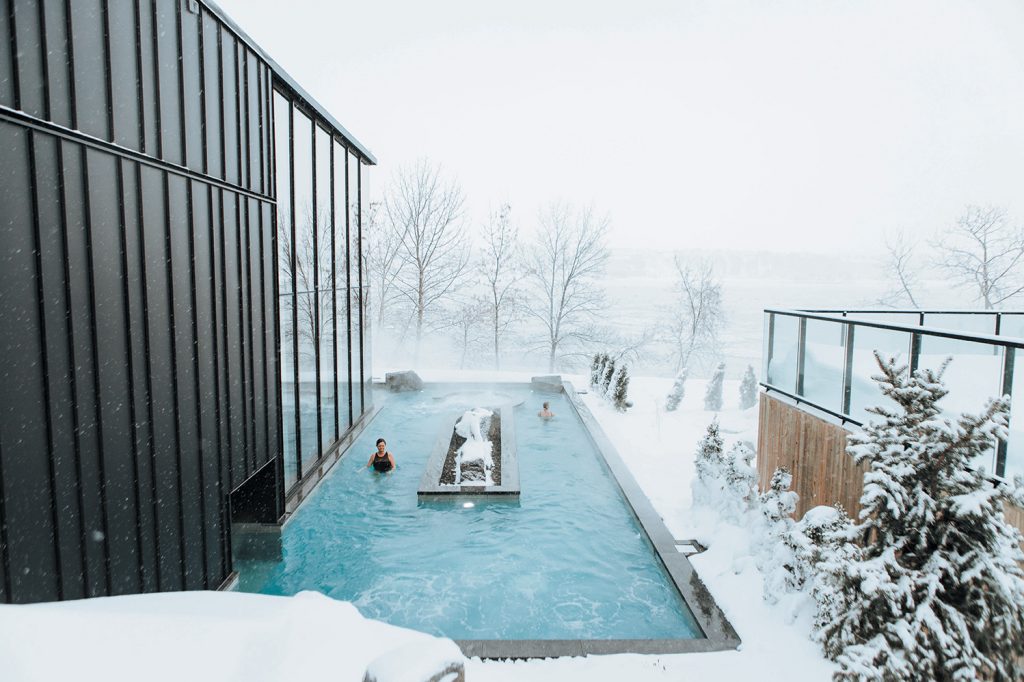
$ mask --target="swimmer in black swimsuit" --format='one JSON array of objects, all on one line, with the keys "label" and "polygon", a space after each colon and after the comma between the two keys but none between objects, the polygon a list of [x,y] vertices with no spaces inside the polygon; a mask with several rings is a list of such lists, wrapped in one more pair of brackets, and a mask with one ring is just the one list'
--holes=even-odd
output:
[{"label": "swimmer in black swimsuit", "polygon": [[377,472],[385,473],[393,470],[396,466],[394,456],[386,450],[386,441],[382,438],[378,438],[376,442],[377,452],[371,455],[366,467],[372,466]]}]

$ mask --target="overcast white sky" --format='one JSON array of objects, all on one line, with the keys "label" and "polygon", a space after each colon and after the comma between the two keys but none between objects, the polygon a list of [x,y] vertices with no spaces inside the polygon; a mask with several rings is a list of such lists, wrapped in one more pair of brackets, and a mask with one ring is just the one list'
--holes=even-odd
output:
[{"label": "overcast white sky", "polygon": [[967,202],[1001,204],[1024,224],[1024,3],[1013,0],[912,1],[734,0],[599,2],[439,0],[435,2],[267,0],[220,0],[220,5],[300,83],[380,159],[371,186],[378,195],[396,167],[427,156],[462,181],[471,220],[481,221],[488,209],[508,200],[523,229],[531,231],[539,205],[554,199],[593,205],[612,219],[612,246],[688,247],[826,251],[874,248],[884,229],[899,228],[924,237],[952,221]]}]

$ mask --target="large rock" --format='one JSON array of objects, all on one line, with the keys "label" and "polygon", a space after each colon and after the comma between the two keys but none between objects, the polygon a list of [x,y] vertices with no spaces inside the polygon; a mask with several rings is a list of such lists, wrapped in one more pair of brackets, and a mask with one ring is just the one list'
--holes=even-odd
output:
[{"label": "large rock", "polygon": [[538,390],[557,393],[562,391],[562,379],[560,375],[544,375],[531,377],[531,388]]},{"label": "large rock", "polygon": [[423,381],[414,371],[410,370],[386,373],[385,380],[386,385],[389,390],[398,392],[405,391],[421,390],[423,387]]}]

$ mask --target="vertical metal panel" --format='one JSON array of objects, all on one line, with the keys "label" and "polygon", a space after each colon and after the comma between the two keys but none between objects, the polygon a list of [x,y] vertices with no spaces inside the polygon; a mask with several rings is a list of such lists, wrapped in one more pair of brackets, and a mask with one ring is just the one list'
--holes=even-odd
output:
[{"label": "vertical metal panel", "polygon": [[181,11],[181,2],[178,3],[180,17],[179,30],[182,80],[181,91],[182,95],[184,130],[186,145],[186,166],[198,172],[202,172],[204,163],[203,146],[203,119],[202,115],[203,75],[200,70],[199,15],[188,11]]},{"label": "vertical metal panel", "polygon": [[248,188],[253,191],[261,191],[263,174],[261,148],[260,109],[262,105],[260,100],[259,63],[254,53],[246,49],[246,69],[247,119],[248,141],[247,150]]},{"label": "vertical metal panel", "polygon": [[109,26],[110,58],[110,84],[112,95],[114,141],[123,146],[136,150],[141,149],[142,141],[140,137],[141,123],[140,101],[138,95],[138,65],[136,43],[136,15],[134,2],[130,0],[108,0],[107,14]]},{"label": "vertical metal panel", "polygon": [[0,357],[0,379],[4,386],[18,386],[18,391],[0,390],[0,449],[3,455],[3,489],[6,536],[5,547],[12,601],[22,602],[57,598],[59,589],[55,557],[51,547],[53,528],[49,507],[50,496],[46,407],[43,361],[44,340],[41,335],[35,251],[36,240],[30,182],[30,134],[6,124],[0,124],[0,135],[5,153],[4,163],[0,165],[0,203],[6,210],[1,233],[5,248],[0,251],[0,289],[4,296],[5,324],[0,325],[0,346],[6,350]]},{"label": "vertical metal panel", "polygon": [[112,594],[136,593],[142,588],[138,576],[134,483],[133,438],[130,402],[130,385],[127,370],[128,344],[124,323],[125,315],[123,289],[121,226],[119,211],[121,197],[115,156],[89,149],[86,154],[86,170],[89,181],[89,228],[93,278],[98,405],[102,453],[101,466],[109,552],[110,588]]},{"label": "vertical metal panel", "polygon": [[245,438],[246,428],[243,411],[243,390],[242,381],[243,367],[240,319],[241,297],[240,298],[238,219],[237,194],[225,191],[222,196],[223,222],[223,242],[225,311],[224,326],[226,337],[226,347],[225,364],[227,372],[228,421],[232,450],[229,462],[229,492],[244,480],[246,472],[246,445]]},{"label": "vertical metal panel", "polygon": [[219,33],[221,44],[221,73],[222,85],[221,89],[223,118],[222,124],[225,171],[224,180],[237,184],[239,180],[238,153],[239,145],[237,75],[237,50],[235,37],[222,29]]},{"label": "vertical metal panel", "polygon": [[173,387],[175,393],[179,443],[178,448],[182,546],[184,558],[184,589],[196,589],[204,586],[204,552],[201,535],[202,520],[199,451],[199,415],[196,401],[195,346],[192,304],[191,210],[187,181],[179,176],[169,174],[167,182],[169,217],[168,225],[169,265],[171,276],[168,284],[172,292],[173,364],[175,371]]},{"label": "vertical metal panel", "polygon": [[156,39],[156,54],[158,77],[159,118],[161,131],[161,154],[164,159],[177,164],[184,164],[184,133],[180,97],[180,79],[177,12],[178,2],[158,2],[154,0],[154,8]]},{"label": "vertical metal panel", "polygon": [[198,391],[197,400],[200,407],[200,472],[202,485],[203,515],[203,526],[207,529],[204,541],[207,571],[213,588],[218,581],[214,579],[224,574],[223,548],[217,538],[223,529],[221,519],[219,450],[220,444],[217,406],[216,347],[213,283],[213,265],[212,232],[210,218],[210,189],[208,185],[192,181],[193,250],[194,254],[195,309]]},{"label": "vertical metal panel", "polygon": [[236,89],[234,93],[236,106],[236,129],[238,133],[238,143],[236,151],[239,173],[237,184],[242,187],[249,188],[248,147],[248,129],[246,117],[247,104],[246,48],[242,40],[236,40],[235,45],[235,77]]},{"label": "vertical metal panel", "polygon": [[61,171],[60,142],[51,137],[40,135],[36,137],[37,203],[39,242],[46,337],[47,376],[50,407],[51,455],[57,515],[57,538],[61,560],[62,595],[65,599],[81,598],[86,594],[83,577],[82,540],[79,524],[80,510],[77,501],[77,473],[75,464],[73,369],[69,337],[68,300],[66,290],[62,191],[59,182]]},{"label": "vertical metal panel", "polygon": [[139,70],[143,127],[143,151],[152,156],[159,157],[161,144],[159,95],[159,69],[157,61],[156,32],[153,0],[135,0],[136,18],[137,22],[138,66]]},{"label": "vertical metal panel", "polygon": [[252,387],[251,313],[250,260],[250,207],[248,198],[238,196],[238,249],[239,317],[242,400],[242,414],[244,431],[246,478],[256,470],[254,441]]},{"label": "vertical metal panel", "polygon": [[[212,295],[215,319],[216,383],[218,401],[216,406],[219,444],[218,457],[219,480],[221,488],[219,497],[221,516],[225,528],[229,527],[226,497],[231,488],[230,470],[234,447],[231,436],[231,405],[229,399],[227,335],[227,298],[225,281],[226,263],[224,244],[225,236],[223,207],[225,192],[220,189],[214,189],[211,194],[211,218],[212,232],[214,288]],[[226,558],[226,565],[230,564],[230,543],[226,532],[222,536],[223,546],[222,550]]]},{"label": "vertical metal panel", "polygon": [[107,73],[104,39],[105,31],[101,0],[74,0],[70,6],[73,10],[68,16],[71,28],[73,59],[75,109],[74,114],[75,126],[82,131],[105,140],[112,139],[109,124]]},{"label": "vertical metal panel", "polygon": [[[44,30],[46,87],[48,87],[49,119],[66,127],[71,127],[71,116],[70,67],[68,47],[67,22],[64,4],[59,2],[44,2],[42,6],[43,10]],[[4,51],[0,49],[0,61],[2,61]],[[4,34],[0,27],[0,40]],[[4,79],[0,73],[0,82]]]},{"label": "vertical metal panel", "polygon": [[181,589],[181,569],[183,558],[180,536],[180,502],[178,492],[178,451],[176,407],[173,391],[174,377],[172,342],[173,328],[167,325],[172,316],[169,282],[167,240],[164,228],[168,220],[163,172],[143,166],[141,172],[143,207],[147,315],[149,346],[153,441],[153,470],[157,518],[160,540],[159,566],[161,590]]},{"label": "vertical metal panel", "polygon": [[128,300],[127,305],[132,386],[134,441],[138,529],[140,540],[139,562],[144,593],[159,590],[159,565],[157,559],[160,549],[159,529],[157,523],[153,462],[152,405],[150,401],[150,378],[149,331],[146,309],[146,282],[141,193],[139,164],[122,160],[123,205],[125,264],[125,284]]},{"label": "vertical metal panel", "polygon": [[63,175],[69,303],[68,310],[71,322],[71,338],[73,345],[75,424],[79,503],[82,507],[81,534],[85,545],[87,596],[102,596],[108,593],[105,547],[105,534],[101,504],[101,484],[99,473],[100,446],[97,429],[98,417],[95,407],[95,369],[92,349],[93,308],[90,293],[91,287],[87,253],[86,200],[83,174],[84,150],[74,143],[63,143]]},{"label": "vertical metal panel", "polygon": [[249,272],[246,284],[249,314],[248,341],[250,372],[250,421],[253,425],[251,447],[256,469],[264,465],[269,459],[269,451],[267,445],[267,429],[265,403],[266,399],[264,334],[265,322],[262,292],[263,271],[261,217],[260,202],[252,198],[248,198],[248,255],[247,264]]},{"label": "vertical metal panel", "polygon": [[206,153],[207,167],[206,172],[215,177],[222,178],[224,173],[222,139],[222,95],[220,87],[221,54],[218,41],[219,25],[209,12],[203,10],[201,39],[202,45],[203,79],[203,96],[205,103],[205,115],[204,128],[206,136]]},{"label": "vertical metal panel", "polygon": [[14,54],[16,47],[10,22],[13,0],[3,0],[0,4],[0,104],[10,107],[15,108],[16,104],[14,61]]},{"label": "vertical metal panel", "polygon": [[40,8],[37,0],[19,0],[12,5],[14,33],[12,37],[12,45],[16,50],[16,58],[14,63],[17,69],[18,100],[18,108],[40,118],[47,117],[46,104],[46,80],[44,76],[44,47],[41,32]]}]

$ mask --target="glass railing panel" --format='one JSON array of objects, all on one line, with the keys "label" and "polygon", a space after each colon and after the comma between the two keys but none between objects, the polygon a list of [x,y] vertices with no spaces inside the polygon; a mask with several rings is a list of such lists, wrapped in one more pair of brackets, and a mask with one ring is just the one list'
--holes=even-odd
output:
[{"label": "glass railing panel", "polygon": [[893,312],[878,311],[873,311],[869,312],[850,312],[845,317],[850,320],[882,323],[887,324],[900,325],[919,326],[920,317],[920,313]]},{"label": "glass railing panel", "polygon": [[867,412],[866,408],[886,403],[894,405],[881,394],[878,384],[871,378],[881,372],[873,352],[878,351],[885,357],[895,357],[899,363],[909,364],[911,333],[858,326],[854,330],[850,393],[850,416],[864,423],[875,417]]},{"label": "glass railing panel", "polygon": [[766,373],[767,383],[788,392],[794,392],[796,387],[798,345],[799,329],[799,317],[780,314],[775,314],[774,327]]},{"label": "glass railing panel", "polygon": [[[943,416],[954,421],[963,413],[976,414],[981,412],[989,399],[1000,395],[1002,380],[1003,356],[1004,348],[990,344],[937,337],[923,336],[921,340],[921,351],[918,368],[938,369],[947,358],[951,359],[942,377],[948,393],[939,403]],[[994,473],[994,442],[993,449],[975,463],[984,466],[989,473]]]},{"label": "glass railing panel", "polygon": [[846,350],[846,323],[807,319],[806,327],[803,384],[802,395],[810,402],[835,412],[840,412],[842,408],[843,388],[843,379]]},{"label": "glass railing panel", "polygon": [[1000,330],[1000,336],[1020,338],[1018,339],[1024,339],[1024,314],[1008,314],[1004,313],[1001,317]]},{"label": "glass railing panel", "polygon": [[995,334],[995,327],[996,315],[991,313],[924,313],[924,326],[940,328],[975,334],[986,334],[991,335]]},{"label": "glass railing panel", "polygon": [[1024,475],[1024,353],[1018,349],[1015,353],[1015,358],[1012,380],[1012,385],[1015,390],[1011,399],[1005,465],[1004,470],[994,472],[1009,480],[1018,475]]},{"label": "glass railing panel", "polygon": [[771,345],[773,330],[773,323],[774,313],[764,313],[764,321],[762,343],[762,349],[760,375],[765,383],[769,383],[768,378],[769,350]]}]

